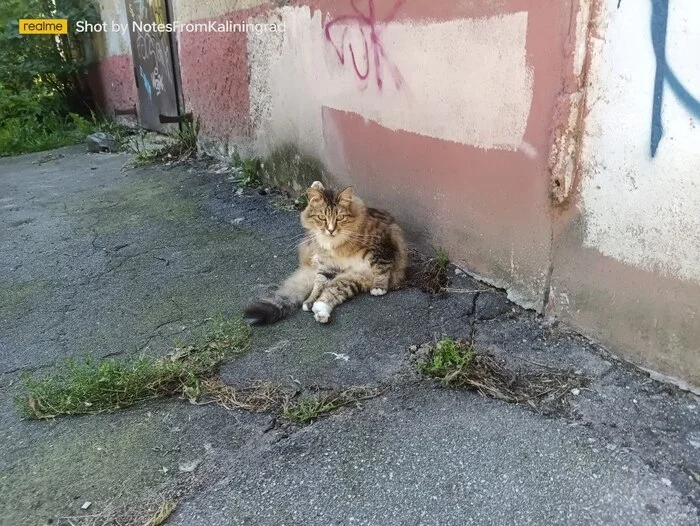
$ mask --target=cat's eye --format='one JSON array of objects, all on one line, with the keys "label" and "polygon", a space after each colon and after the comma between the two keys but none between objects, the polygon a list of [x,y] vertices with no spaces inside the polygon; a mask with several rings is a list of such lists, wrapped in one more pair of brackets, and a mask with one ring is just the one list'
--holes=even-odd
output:
[{"label": "cat's eye", "polygon": [[340,214],[336,216],[336,220],[338,221],[342,221],[346,219],[347,216],[342,214]]}]

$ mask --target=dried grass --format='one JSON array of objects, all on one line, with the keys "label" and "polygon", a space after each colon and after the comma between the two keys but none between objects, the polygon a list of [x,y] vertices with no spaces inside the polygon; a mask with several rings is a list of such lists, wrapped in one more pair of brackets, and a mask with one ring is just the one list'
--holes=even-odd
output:
[{"label": "dried grass", "polygon": [[258,413],[265,412],[280,411],[287,399],[285,392],[278,386],[269,382],[257,382],[248,387],[242,388],[235,388],[224,383],[219,379],[208,379],[201,382],[202,396],[204,400],[215,403],[229,410],[239,409]]},{"label": "dried grass", "polygon": [[539,371],[533,372],[517,371],[508,367],[506,363],[486,353],[478,352],[467,342],[446,339],[434,346],[429,359],[419,367],[426,374],[441,381],[446,386],[475,390],[483,395],[511,403],[525,405],[540,412],[566,412],[568,408],[568,398],[572,390],[584,387],[589,381],[588,377],[539,365]]},{"label": "dried grass", "polygon": [[178,503],[170,500],[165,500],[153,516],[146,522],[144,526],[162,526],[167,520],[176,508]]},{"label": "dried grass", "polygon": [[442,252],[435,257],[427,257],[418,253],[412,253],[410,262],[406,272],[405,286],[409,288],[417,288],[422,291],[432,294],[436,294],[444,290],[448,284],[448,262]]}]

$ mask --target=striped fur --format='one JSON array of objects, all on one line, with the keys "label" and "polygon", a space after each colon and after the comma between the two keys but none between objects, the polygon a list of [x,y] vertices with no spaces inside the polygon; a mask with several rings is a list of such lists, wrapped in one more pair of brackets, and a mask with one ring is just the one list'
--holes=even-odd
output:
[{"label": "striped fur", "polygon": [[288,315],[300,305],[307,311],[313,312],[316,320],[327,324],[334,308],[348,299],[362,292],[369,292],[377,297],[401,286],[404,279],[407,262],[407,249],[403,234],[391,215],[381,210],[366,207],[362,201],[353,194],[352,187],[337,193],[325,189],[320,182],[316,182],[306,191],[310,202],[301,215],[301,222],[306,231],[306,236],[299,249],[299,268],[271,297],[259,300],[251,305],[245,313],[249,323],[260,324],[273,323]]}]

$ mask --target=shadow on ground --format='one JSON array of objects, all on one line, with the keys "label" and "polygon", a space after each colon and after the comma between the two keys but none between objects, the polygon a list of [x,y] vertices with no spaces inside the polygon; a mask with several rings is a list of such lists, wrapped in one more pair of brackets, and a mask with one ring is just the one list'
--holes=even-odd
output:
[{"label": "shadow on ground", "polygon": [[[89,155],[70,147],[49,157],[39,154],[0,160],[0,279],[0,374],[2,433],[0,463],[0,523],[5,524],[100,524],[110,517],[140,525],[167,499],[179,503],[168,524],[197,525],[240,524],[698,524],[697,505],[700,492],[700,408],[697,397],[660,383],[615,360],[584,338],[509,303],[502,293],[452,271],[451,292],[432,295],[410,288],[379,298],[360,296],[338,309],[332,325],[322,327],[303,311],[272,327],[254,329],[251,351],[225,364],[220,377],[234,387],[265,379],[290,387],[383,386],[384,394],[358,408],[347,408],[308,427],[288,426],[274,417],[172,400],[157,401],[119,413],[42,422],[21,420],[12,404],[21,373],[50,374],[66,356],[126,356],[138,353],[163,355],[172,345],[192,339],[213,314],[238,315],[249,300],[275,284],[294,268],[301,231],[296,215],[275,196],[237,188],[228,177],[202,162],[167,169],[159,167],[122,171],[126,155]],[[474,339],[476,345],[524,371],[547,367],[569,369],[593,379],[587,388],[569,396],[569,413],[550,416],[467,392],[442,389],[416,374],[408,349],[446,337]]]}]

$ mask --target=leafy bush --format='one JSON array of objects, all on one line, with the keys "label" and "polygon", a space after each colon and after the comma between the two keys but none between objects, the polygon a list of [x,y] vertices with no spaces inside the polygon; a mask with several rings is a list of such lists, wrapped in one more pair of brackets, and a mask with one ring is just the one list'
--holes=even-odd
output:
[{"label": "leafy bush", "polygon": [[75,33],[74,24],[69,24],[69,35],[20,35],[18,29],[18,18],[66,18],[71,21],[80,20],[96,23],[100,21],[99,14],[94,4],[89,0],[3,0],[0,9],[0,82],[10,91],[16,93],[39,86],[58,95],[70,110],[86,110],[86,103],[90,98],[84,75],[88,62],[88,51],[90,47],[90,33]]},{"label": "leafy bush", "polygon": [[22,18],[67,18],[72,21],[83,20],[94,23],[99,21],[99,13],[91,0],[1,0],[0,5],[0,156],[37,151],[75,143],[83,139],[87,130],[85,126],[81,127],[70,113],[89,116],[91,96],[85,80],[91,35],[75,33],[73,24],[69,25],[69,35],[19,35],[18,20]]}]

